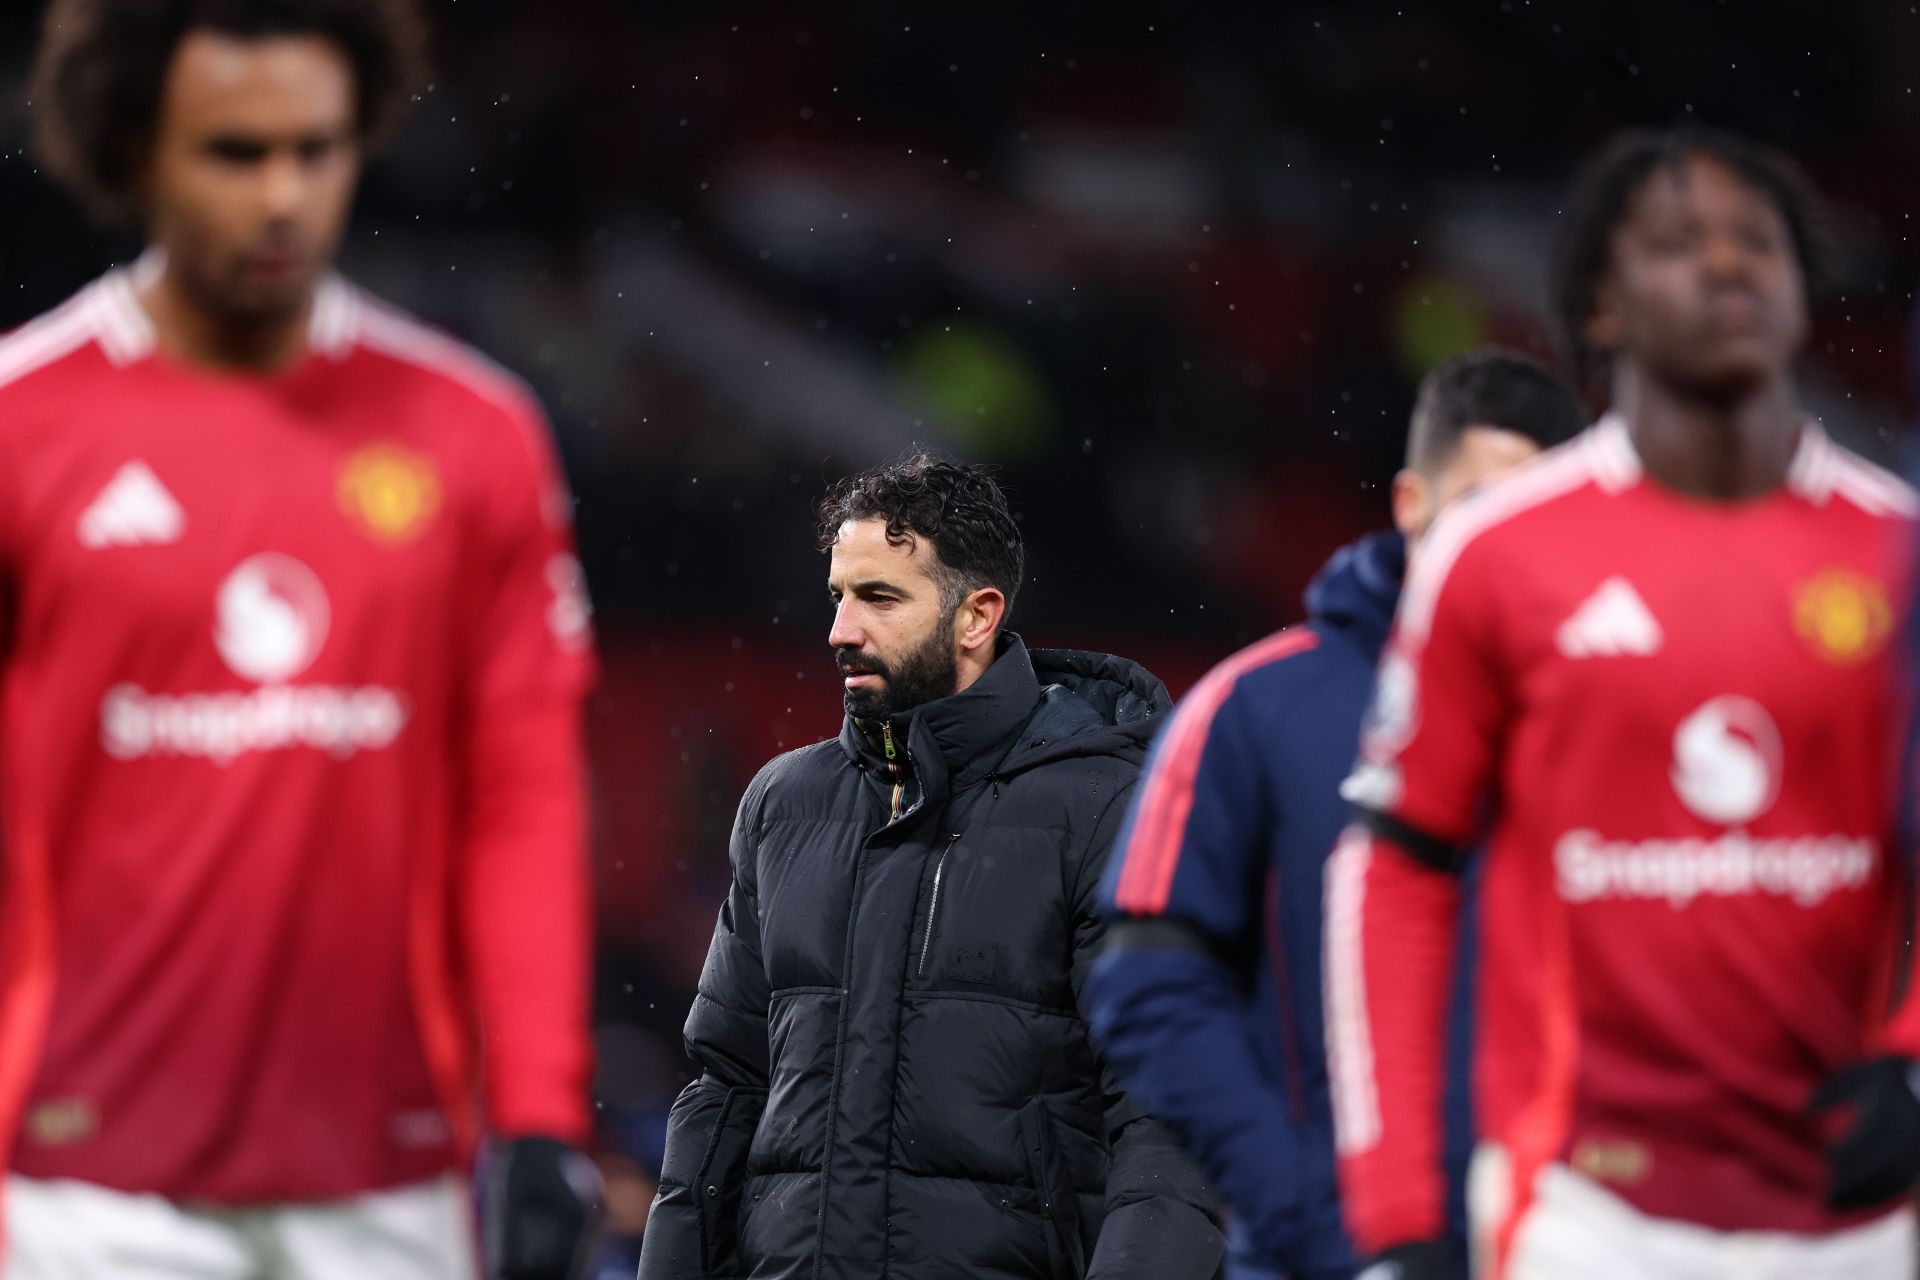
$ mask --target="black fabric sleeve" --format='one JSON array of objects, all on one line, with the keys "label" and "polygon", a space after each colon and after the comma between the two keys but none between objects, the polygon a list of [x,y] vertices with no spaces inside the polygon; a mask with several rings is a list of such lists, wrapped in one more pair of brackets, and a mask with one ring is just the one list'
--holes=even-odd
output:
[{"label": "black fabric sleeve", "polygon": [[[1212,1280],[1224,1254],[1224,1241],[1214,1219],[1214,1198],[1198,1168],[1185,1155],[1171,1131],[1150,1116],[1123,1090],[1103,1062],[1102,1082],[1107,1101],[1106,1120],[1113,1161],[1106,1188],[1106,1214],[1085,1280]],[[1099,818],[1084,857],[1074,895],[1074,986],[1084,1010],[1086,977],[1104,941],[1106,925],[1098,909],[1098,887],[1106,861],[1123,823],[1132,789],[1130,785],[1113,798]]]}]

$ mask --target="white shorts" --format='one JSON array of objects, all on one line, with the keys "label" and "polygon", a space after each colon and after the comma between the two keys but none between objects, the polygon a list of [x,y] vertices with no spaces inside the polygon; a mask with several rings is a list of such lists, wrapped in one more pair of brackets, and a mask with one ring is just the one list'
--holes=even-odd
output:
[{"label": "white shorts", "polygon": [[475,1233],[466,1182],[451,1176],[335,1202],[240,1209],[189,1208],[157,1195],[127,1193],[76,1181],[6,1178],[4,1194],[5,1249],[1,1280],[478,1280]]},{"label": "white shorts", "polygon": [[1642,1213],[1599,1183],[1561,1164],[1549,1165],[1536,1176],[1533,1198],[1514,1232],[1505,1271],[1495,1269],[1493,1239],[1506,1221],[1511,1199],[1510,1162],[1498,1147],[1477,1150],[1469,1177],[1468,1201],[1473,1234],[1474,1275],[1482,1280],[1810,1280],[1914,1280],[1920,1265],[1920,1238],[1912,1208],[1903,1208],[1861,1226],[1818,1236],[1768,1231],[1723,1232]]}]

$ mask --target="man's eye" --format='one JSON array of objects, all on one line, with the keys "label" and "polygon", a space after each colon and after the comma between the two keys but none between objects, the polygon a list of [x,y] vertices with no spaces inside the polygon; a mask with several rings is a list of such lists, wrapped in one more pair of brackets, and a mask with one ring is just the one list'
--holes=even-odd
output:
[{"label": "man's eye", "polygon": [[216,159],[235,164],[248,164],[257,162],[265,156],[266,148],[256,143],[233,139],[219,139],[208,144],[208,150]]},{"label": "man's eye", "polygon": [[1697,244],[1699,237],[1693,231],[1678,230],[1656,234],[1652,239],[1652,248],[1656,253],[1664,255],[1678,255],[1691,251]]}]

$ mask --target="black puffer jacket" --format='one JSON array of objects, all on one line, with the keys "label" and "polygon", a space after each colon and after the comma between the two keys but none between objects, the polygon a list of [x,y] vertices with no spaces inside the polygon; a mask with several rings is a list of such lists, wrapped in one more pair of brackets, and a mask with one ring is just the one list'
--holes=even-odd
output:
[{"label": "black puffer jacket", "polygon": [[904,736],[920,799],[889,825],[883,758],[849,722],[839,737],[776,758],[746,791],[732,839],[735,885],[720,917],[685,1036],[703,1075],[681,1095],[672,1114],[662,1186],[645,1238],[641,1280],[945,1280],[1120,1280],[1207,1280],[1221,1256],[1205,1189],[1166,1132],[1119,1093],[1090,1045],[1078,998],[1100,936],[1093,895],[1166,690],[1140,666],[1108,656],[1028,649],[1008,635],[997,660],[969,690],[917,709]]}]

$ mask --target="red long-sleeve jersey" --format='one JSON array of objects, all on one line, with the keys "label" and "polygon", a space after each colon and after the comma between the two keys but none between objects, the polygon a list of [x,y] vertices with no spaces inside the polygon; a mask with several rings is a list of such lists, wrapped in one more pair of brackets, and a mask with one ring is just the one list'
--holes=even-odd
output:
[{"label": "red long-sleeve jersey", "polygon": [[421,1179],[461,1164],[479,1127],[580,1138],[586,1126],[587,923],[578,709],[591,671],[590,640],[565,496],[541,413],[518,383],[457,344],[333,279],[317,295],[306,354],[277,376],[227,376],[177,365],[159,352],[128,273],[115,272],[0,343],[0,820],[0,1106],[13,1172],[226,1203],[319,1200]]},{"label": "red long-sleeve jersey", "polygon": [[1361,813],[1329,866],[1327,987],[1342,1187],[1351,1227],[1364,1250],[1438,1235],[1444,1227],[1439,1125],[1444,1009],[1459,897],[1451,850],[1482,846],[1474,1094],[1480,1133],[1512,1154],[1516,1211],[1543,1162],[1564,1162],[1648,1213],[1716,1228],[1820,1231],[1842,1224],[1823,1207],[1825,1125],[1805,1109],[1826,1074],[1882,1048],[1920,1049],[1911,1011],[1887,1018],[1903,901],[1890,836],[1897,691],[1891,645],[1912,493],[1808,425],[1785,486],[1749,503],[1697,502],[1647,479],[1620,420],[1610,419],[1443,518],[1416,560],[1348,792]]}]

